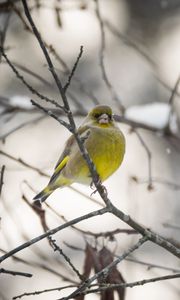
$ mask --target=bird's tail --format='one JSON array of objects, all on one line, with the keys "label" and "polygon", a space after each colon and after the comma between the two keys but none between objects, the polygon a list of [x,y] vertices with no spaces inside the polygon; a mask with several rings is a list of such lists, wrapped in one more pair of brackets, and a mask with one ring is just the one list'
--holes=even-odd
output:
[{"label": "bird's tail", "polygon": [[41,203],[45,201],[50,195],[53,191],[54,190],[51,190],[48,186],[46,187],[32,199],[35,201],[40,201]]}]

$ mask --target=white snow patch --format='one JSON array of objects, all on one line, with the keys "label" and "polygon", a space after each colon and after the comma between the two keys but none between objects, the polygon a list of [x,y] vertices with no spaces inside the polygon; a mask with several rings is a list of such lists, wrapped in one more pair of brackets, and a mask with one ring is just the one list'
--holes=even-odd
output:
[{"label": "white snow patch", "polygon": [[24,109],[30,110],[31,108],[32,110],[32,105],[30,101],[30,98],[26,96],[22,96],[16,95],[17,96],[13,96],[11,97],[9,102],[12,106],[17,107]]},{"label": "white snow patch", "polygon": [[170,110],[170,106],[168,104],[164,103],[160,103],[156,102],[157,103],[152,103],[144,105],[132,106],[127,109],[125,115],[126,118],[131,120],[145,124],[161,129],[167,124],[169,117]]}]

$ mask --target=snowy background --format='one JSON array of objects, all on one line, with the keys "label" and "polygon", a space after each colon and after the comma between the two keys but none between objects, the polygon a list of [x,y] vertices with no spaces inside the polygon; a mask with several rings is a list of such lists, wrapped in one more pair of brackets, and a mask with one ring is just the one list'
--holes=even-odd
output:
[{"label": "snowy background", "polygon": [[[137,130],[151,154],[153,189],[148,190],[149,173],[147,152],[130,126],[124,123],[118,123],[126,138],[126,155],[121,167],[105,184],[110,198],[115,205],[140,223],[162,235],[179,240],[179,230],[163,225],[167,224],[179,226],[180,206],[180,153],[179,132],[180,112],[179,95],[174,96],[173,105],[169,105],[170,96],[179,76],[180,54],[180,1],[142,1],[105,1],[100,1],[100,9],[103,19],[113,25],[126,39],[121,39],[105,26],[106,47],[105,52],[105,65],[109,80],[125,108],[125,118],[157,129],[156,131],[139,129]],[[95,1],[61,1],[61,15],[62,27],[58,27],[53,8],[57,1],[43,1],[43,8],[33,10],[33,17],[45,41],[52,44],[71,70],[78,54],[80,46],[84,45],[84,52],[69,90],[79,101],[79,106],[69,97],[71,107],[75,115],[76,125],[80,124],[84,118],[77,116],[77,107],[86,112],[96,104],[89,94],[93,94],[100,103],[112,105],[115,114],[121,114],[103,80],[99,63],[99,55],[101,40],[99,24],[95,12]],[[58,159],[64,144],[69,135],[68,131],[52,119],[31,108],[30,99],[37,99],[15,76],[3,58],[0,68],[0,146],[2,151],[35,167],[50,175]],[[30,201],[48,182],[47,178],[0,153],[0,166],[5,165],[4,181],[0,204],[1,223],[0,240],[0,248],[7,251],[42,233],[42,229],[39,219],[21,198],[23,193]],[[15,262],[9,258],[3,264],[4,268],[33,273],[33,278],[25,278],[2,275],[0,279],[0,298],[9,299],[21,293],[56,287],[64,284],[58,275],[52,274],[39,267],[43,265],[73,278],[74,275],[61,257],[50,248],[49,243],[45,240],[21,252],[17,256],[29,262],[33,262],[35,267]],[[49,83],[44,83],[36,78],[21,71],[28,82],[40,92],[59,101],[60,98],[37,42],[33,35],[24,30],[22,23],[15,13],[12,13],[4,47],[10,47],[7,54],[11,61],[32,70],[44,78]],[[47,201],[54,209],[69,220],[101,207],[102,201],[97,195],[92,196],[99,201],[100,205],[94,203],[69,188],[55,191]],[[178,300],[180,296],[179,280],[171,280],[133,288],[126,291],[126,299],[167,300]],[[132,255],[139,260],[180,270],[180,262],[169,253],[155,245],[148,243]],[[154,268],[148,270],[146,266],[124,260],[118,267],[127,282],[170,274],[171,271]],[[82,251],[75,251],[64,245],[62,241],[84,249],[85,245],[83,236],[69,228],[54,236],[76,266],[83,267]],[[128,227],[113,216],[105,215],[78,224],[79,228],[96,232]],[[106,242],[107,246],[117,254],[121,254],[138,239],[135,235],[116,235],[116,242]],[[63,221],[47,209],[47,223],[50,228],[57,226]],[[37,299],[56,299],[63,296],[68,291],[38,295]],[[67,77],[58,61],[53,59],[57,72],[65,83]],[[89,196],[93,192],[90,188],[76,184],[72,185]],[[172,134],[164,137],[163,130],[168,124]],[[2,27],[7,14],[0,14],[0,23]],[[99,298],[94,295],[88,295],[87,299]],[[126,40],[138,46],[138,50]],[[146,53],[151,62],[141,53]],[[88,238],[89,242],[94,243],[93,238]],[[18,8],[22,9],[21,3],[17,3]],[[33,7],[35,1],[29,1]],[[35,299],[34,295],[26,299]],[[86,92],[82,91],[81,83]],[[103,245],[101,238],[98,242]],[[15,110],[8,110],[8,106]],[[85,8],[79,8],[84,4]]]}]

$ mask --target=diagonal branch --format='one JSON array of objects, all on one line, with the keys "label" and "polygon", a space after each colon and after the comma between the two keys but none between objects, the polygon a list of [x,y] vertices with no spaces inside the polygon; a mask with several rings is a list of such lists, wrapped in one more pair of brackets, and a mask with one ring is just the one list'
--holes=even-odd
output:
[{"label": "diagonal branch", "polygon": [[100,209],[84,215],[76,218],[70,221],[55,228],[47,231],[47,232],[24,243],[17,247],[5,254],[0,257],[0,263],[9,257],[10,257],[16,253],[38,242],[51,235],[53,235],[57,232],[62,230],[75,224],[93,217],[97,216],[102,215],[108,212],[108,211],[107,207]]},{"label": "diagonal branch", "polygon": [[45,100],[45,101],[50,103],[61,109],[65,109],[55,101],[53,99],[49,99],[49,98],[43,95],[33,88],[24,78],[19,72],[16,68],[14,64],[11,63],[11,62],[5,53],[3,48],[0,45],[0,53],[2,53],[2,55],[5,59],[8,64],[12,70],[16,75],[17,78],[22,81],[23,84],[34,94],[38,96],[41,100]]}]

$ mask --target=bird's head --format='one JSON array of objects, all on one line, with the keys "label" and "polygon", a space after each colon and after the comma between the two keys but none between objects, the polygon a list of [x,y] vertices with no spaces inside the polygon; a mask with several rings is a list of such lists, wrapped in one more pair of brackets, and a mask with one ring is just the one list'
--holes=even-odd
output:
[{"label": "bird's head", "polygon": [[88,115],[88,118],[92,123],[101,127],[108,127],[112,126],[114,121],[113,120],[112,114],[112,110],[109,106],[103,105],[98,105],[91,110]]}]

